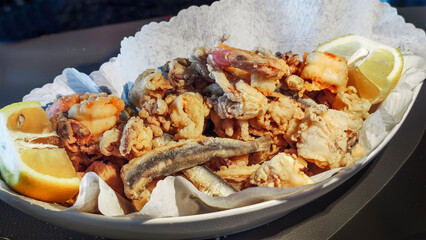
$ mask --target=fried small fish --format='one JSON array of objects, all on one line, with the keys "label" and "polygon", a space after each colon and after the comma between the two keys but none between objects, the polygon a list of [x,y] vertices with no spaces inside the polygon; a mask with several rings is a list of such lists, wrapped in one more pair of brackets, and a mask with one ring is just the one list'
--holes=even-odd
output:
[{"label": "fried small fish", "polygon": [[186,177],[201,191],[211,196],[220,196],[224,197],[239,191],[236,189],[220,177],[211,171],[204,165],[199,165],[182,171]]},{"label": "fried small fish", "polygon": [[141,194],[150,182],[159,177],[170,175],[179,171],[190,168],[208,161],[214,158],[227,158],[270,149],[271,137],[263,137],[247,142],[232,139],[208,137],[206,138],[182,141],[168,145],[146,152],[143,156],[135,158],[121,168],[121,177],[123,181],[126,196],[132,199],[139,199]]}]

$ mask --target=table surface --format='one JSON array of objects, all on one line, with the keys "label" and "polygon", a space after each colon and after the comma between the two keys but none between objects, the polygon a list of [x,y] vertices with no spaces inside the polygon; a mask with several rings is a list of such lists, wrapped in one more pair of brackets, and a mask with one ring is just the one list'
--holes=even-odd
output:
[{"label": "table surface", "polygon": [[[426,107],[426,89],[424,85],[413,107],[404,124],[385,148],[374,160],[353,177],[337,188],[320,198],[272,222],[248,231],[226,236],[227,239],[420,239],[426,238],[426,179],[423,174],[426,167],[425,151]],[[100,65],[118,54],[121,39],[126,36],[132,36],[147,20],[138,21],[46,36],[20,42],[0,44],[0,107],[18,101],[32,89],[50,82],[67,67],[73,67],[82,72],[89,73],[98,69]],[[0,201],[0,239],[105,239],[99,236],[91,236],[61,228],[30,216]],[[398,8],[399,13],[409,22],[414,23],[417,27],[426,29],[426,7]]]}]

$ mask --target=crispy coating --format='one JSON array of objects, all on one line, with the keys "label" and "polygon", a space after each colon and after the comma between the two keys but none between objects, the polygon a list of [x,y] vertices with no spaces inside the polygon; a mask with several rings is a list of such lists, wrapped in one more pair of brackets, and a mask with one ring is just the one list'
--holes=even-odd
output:
[{"label": "crispy coating", "polygon": [[76,121],[72,121],[90,131],[85,135],[98,135],[109,129],[110,129],[116,125],[119,119],[119,115],[124,108],[124,101],[114,96],[108,95],[105,93],[86,93],[84,94],[74,94],[56,99],[54,103],[48,107],[46,111],[54,126],[58,126],[58,122],[57,118],[65,118]]},{"label": "crispy coating", "polygon": [[253,140],[255,138],[249,134],[249,125],[247,120],[234,119],[224,118],[226,119],[221,119],[215,111],[211,111],[210,117],[214,125],[214,130],[217,135],[221,137],[229,137],[235,139],[247,141]]},{"label": "crispy coating", "polygon": [[227,167],[226,166],[222,166],[219,171],[215,172],[217,175],[228,181],[239,182],[244,182],[249,178],[251,174],[257,170],[260,166],[261,165],[253,164],[255,165],[245,166],[231,165]]},{"label": "crispy coating", "polygon": [[121,135],[121,131],[115,128],[104,132],[102,137],[100,139],[99,145],[100,151],[103,155],[108,156],[116,156],[120,157],[122,156],[119,150],[120,144]]},{"label": "crispy coating", "polygon": [[204,102],[203,98],[200,94],[191,92],[187,92],[178,96],[170,105],[170,116],[172,124],[177,130],[177,133],[174,135],[175,139],[186,139],[197,138],[201,136],[204,129],[204,125],[205,119],[209,114],[210,110]]},{"label": "crispy coating", "polygon": [[109,129],[115,126],[118,120],[119,116],[121,112],[124,108],[124,101],[114,96],[103,94],[93,94],[86,99],[80,102],[73,105],[68,111],[68,118],[76,120],[88,127],[92,135],[100,134]]},{"label": "crispy coating", "polygon": [[298,155],[309,161],[315,162],[319,167],[326,168],[326,167],[335,168],[353,165],[357,160],[356,156],[352,156],[352,151],[355,147],[359,152],[361,147],[358,142],[358,131],[361,129],[363,122],[361,118],[351,115],[345,112],[332,109],[328,109],[325,105],[319,105],[306,109],[306,115],[303,121],[299,126],[298,133],[297,149]]},{"label": "crispy coating", "polygon": [[296,75],[290,75],[289,77],[285,78],[285,82],[288,88],[293,91],[301,91],[304,87],[304,80],[300,77]]},{"label": "crispy coating", "polygon": [[325,89],[329,89],[332,93],[336,93],[346,88],[348,80],[348,73],[349,69],[346,60],[343,58],[330,53],[319,52],[315,52],[304,56],[305,60],[305,66],[301,74],[301,78],[313,81],[310,83],[305,83],[305,89],[308,91],[315,91]]},{"label": "crispy coating", "polygon": [[209,52],[209,60],[214,67],[222,68],[224,70],[238,78],[249,79],[250,81],[250,85],[258,90],[267,96],[275,91],[281,77],[290,75],[290,70],[285,60],[276,57],[269,53],[265,50],[259,49],[255,52],[251,52],[235,48],[233,48],[223,44],[219,44],[217,48]]},{"label": "crispy coating", "polygon": [[193,53],[189,59],[184,58],[180,58],[174,59],[166,63],[163,67],[164,70],[167,75],[167,79],[170,83],[173,88],[171,92],[176,95],[179,95],[185,92],[192,92],[201,93],[206,86],[213,81],[209,76],[206,64],[207,53],[205,49],[200,48],[198,49],[194,49]]},{"label": "crispy coating", "polygon": [[224,72],[218,71],[212,71],[212,75],[213,75],[216,82],[222,89],[225,94],[217,98],[211,98],[210,100],[214,107],[220,118],[234,118],[246,120],[254,117],[258,115],[262,115],[266,110],[267,98],[260,92],[242,80],[240,80],[234,84],[229,81]]},{"label": "crispy coating", "polygon": [[130,154],[134,157],[141,156],[143,153],[152,149],[152,145],[153,133],[151,129],[144,126],[143,120],[137,117],[132,117],[128,121],[124,127],[121,139],[120,144],[119,150],[122,156],[126,156]]},{"label": "crispy coating", "polygon": [[171,122],[170,117],[167,112],[165,115],[156,115],[154,114],[150,115],[145,109],[141,109],[141,110],[138,115],[140,118],[144,120],[145,125],[151,129],[153,133],[154,136],[157,137],[163,135],[164,132],[168,132],[169,131],[171,127]]},{"label": "crispy coating", "polygon": [[338,92],[334,101],[332,104],[333,109],[340,110],[348,113],[354,115],[358,116],[365,120],[365,119],[369,117],[369,112],[368,112],[372,105],[370,101],[366,99],[362,98],[359,97],[356,90],[353,86],[349,86],[343,91]]},{"label": "crispy coating", "polygon": [[101,138],[99,145],[101,153],[107,156],[125,157],[127,159],[131,159],[135,157],[141,156],[143,153],[152,149],[153,141],[153,134],[152,130],[144,125],[144,121],[138,117],[131,117],[122,128],[122,130],[117,129],[113,129],[105,132]]},{"label": "crispy coating", "polygon": [[157,69],[148,69],[138,76],[130,90],[129,94],[129,98],[133,105],[139,108],[143,108],[144,103],[148,102],[151,99],[160,99],[165,95],[166,91],[172,88],[171,84],[162,76],[161,70]]},{"label": "crispy coating", "polygon": [[261,128],[265,130],[270,131],[272,135],[283,134],[287,134],[288,131],[294,129],[293,125],[297,125],[300,120],[304,118],[304,113],[301,108],[301,105],[296,100],[284,95],[276,92],[273,96],[274,98],[268,101],[266,113],[250,121],[251,126],[259,129]]},{"label": "crispy coating", "polygon": [[299,56],[298,54],[294,54],[291,52],[287,52],[284,54],[277,54],[277,56],[279,56],[286,61],[289,71],[288,75],[295,75],[300,76],[300,74],[303,68],[303,63],[304,62],[300,61]]},{"label": "crispy coating", "polygon": [[263,163],[255,172],[251,174],[250,179],[250,184],[258,186],[264,186],[285,188],[303,186],[314,182],[302,171],[306,168],[307,164],[303,159],[297,157],[293,153],[292,155],[285,153],[279,153],[270,160]]}]

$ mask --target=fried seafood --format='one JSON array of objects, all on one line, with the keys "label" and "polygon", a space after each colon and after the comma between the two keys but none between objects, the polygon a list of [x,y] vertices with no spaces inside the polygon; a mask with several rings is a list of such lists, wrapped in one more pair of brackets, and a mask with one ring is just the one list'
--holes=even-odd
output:
[{"label": "fried seafood", "polygon": [[332,108],[338,110],[346,112],[350,114],[358,116],[365,120],[369,116],[369,112],[368,112],[372,105],[370,101],[366,99],[358,97],[357,90],[352,86],[348,86],[344,91],[340,91],[336,96],[332,104]]},{"label": "fried seafood", "polygon": [[209,52],[209,58],[213,66],[217,66],[224,69],[224,70],[238,78],[251,80],[249,84],[267,96],[275,91],[280,79],[284,76],[289,76],[291,72],[285,60],[271,56],[271,54],[268,56],[259,54],[266,51],[259,51],[256,53],[230,47],[221,43],[217,48]]},{"label": "fried seafood", "polygon": [[221,166],[219,170],[215,173],[222,178],[230,182],[235,187],[240,190],[244,189],[251,174],[257,170],[260,166],[259,164],[255,164],[251,165],[239,165]]},{"label": "fried seafood", "polygon": [[210,117],[214,125],[214,130],[216,134],[220,137],[229,137],[233,139],[243,140],[246,141],[252,140],[255,138],[249,134],[249,125],[247,120],[234,119],[224,118],[226,119],[221,119],[218,114],[214,111],[212,111],[210,115]]},{"label": "fried seafood", "polygon": [[152,130],[144,125],[144,121],[138,117],[132,117],[119,129],[116,128],[106,131],[100,139],[100,143],[99,144],[101,153],[106,156],[110,156],[123,157],[127,159],[131,159],[135,157],[141,156],[145,152],[151,150],[153,145],[153,134]]},{"label": "fried seafood", "polygon": [[159,177],[169,175],[177,172],[203,163],[215,158],[224,158],[234,156],[238,156],[253,152],[267,150],[270,146],[270,137],[264,137],[252,141],[246,142],[236,140],[220,138],[209,138],[186,140],[155,149],[146,153],[142,156],[132,160],[121,169],[121,176],[123,180],[127,197],[131,199],[139,199],[141,194],[149,183],[153,180]]},{"label": "fried seafood", "polygon": [[[304,113],[302,109],[300,104],[294,99],[288,96],[286,96],[280,93],[274,93],[271,97],[272,99],[268,100],[267,109],[265,114],[249,120],[249,125],[253,128],[259,131],[267,132],[269,133],[261,133],[260,136],[269,135],[273,136],[281,134],[285,135],[285,138],[290,139],[291,134],[295,129],[300,121],[304,118]],[[255,135],[259,135],[259,133]]]},{"label": "fried seafood", "polygon": [[[370,102],[360,97],[355,88],[348,86],[348,66],[345,59],[329,53],[316,52],[304,55],[303,60],[290,52],[283,54],[258,47],[255,51],[248,51],[227,46],[222,41],[217,47],[210,50],[203,47],[195,48],[189,58],[178,58],[170,60],[161,69],[148,69],[138,76],[129,93],[130,104],[126,107],[121,100],[103,93],[91,94],[77,94],[60,98],[46,110],[77,171],[83,172],[94,171],[115,190],[129,199],[140,209],[147,202],[158,181],[170,175],[184,177],[202,192],[212,196],[226,196],[249,187],[262,186],[285,188],[296,187],[313,183],[310,176],[330,169],[352,165],[365,153],[359,142],[359,132],[365,119],[369,116]],[[122,118],[117,117],[124,108]]]},{"label": "fried seafood", "polygon": [[[113,165],[102,165],[96,161],[104,159],[113,154],[104,154],[100,148],[100,141],[103,134],[114,128],[120,123],[119,116],[124,107],[124,102],[119,98],[102,93],[86,93],[84,94],[75,94],[58,98],[53,104],[48,107],[46,111],[59,137],[61,146],[64,146],[74,167],[77,172],[84,172],[94,170],[100,172],[104,170],[111,173],[108,169]],[[120,191],[116,182],[120,178],[115,177],[113,181],[105,181],[115,190]],[[117,171],[121,166],[123,161],[117,160],[118,165],[113,166]]]},{"label": "fried seafood", "polygon": [[130,154],[133,157],[141,156],[143,153],[152,149],[152,145],[153,133],[151,129],[144,126],[143,120],[137,117],[133,117],[129,119],[124,127],[121,139],[120,144],[119,150],[122,156],[126,156]]},{"label": "fried seafood", "polygon": [[167,90],[171,89],[172,87],[169,81],[166,80],[162,75],[161,70],[157,69],[156,70],[152,69],[148,69],[138,76],[131,88],[129,95],[129,99],[133,105],[139,108],[143,108],[145,103],[149,102],[149,100],[154,99],[154,100],[158,99],[162,99]]},{"label": "fried seafood", "polygon": [[188,179],[201,191],[211,196],[220,196],[224,197],[236,192],[238,191],[220,177],[211,171],[203,165],[198,165],[188,169],[182,171]]},{"label": "fried seafood", "polygon": [[212,70],[211,72],[217,84],[220,86],[224,93],[222,96],[213,95],[209,100],[213,106],[219,117],[223,119],[228,118],[235,118],[245,120],[264,114],[266,110],[267,98],[260,92],[242,80],[240,80],[234,84],[230,82],[223,71],[217,70]]},{"label": "fried seafood", "polygon": [[124,102],[120,99],[113,96],[109,96],[105,93],[87,93],[85,94],[75,94],[56,99],[54,103],[48,107],[46,111],[54,127],[69,150],[73,152],[82,151],[92,154],[99,148],[91,143],[97,143],[100,135],[107,130],[111,129],[118,123],[120,113],[124,108]]},{"label": "fried seafood", "polygon": [[103,155],[108,156],[121,156],[121,154],[119,150],[120,146],[120,142],[121,136],[122,134],[120,130],[116,128],[113,129],[105,131],[103,135],[100,139],[99,145],[100,151]]},{"label": "fried seafood", "polygon": [[285,188],[296,187],[314,183],[303,171],[307,167],[307,163],[302,159],[294,154],[290,154],[282,152],[276,155],[270,160],[263,163],[255,172],[251,174],[249,183],[253,185],[260,186],[264,186]]},{"label": "fried seafood", "polygon": [[342,111],[330,109],[324,105],[319,104],[313,107],[307,108],[305,118],[298,128],[297,151],[298,155],[308,161],[312,161],[318,166],[322,168],[335,168],[352,165],[363,155],[363,151],[358,141],[358,132],[361,128],[363,123],[362,119]]},{"label": "fried seafood", "polygon": [[83,94],[75,94],[57,99],[52,105],[50,105],[46,111],[50,119],[57,113],[67,113],[66,117],[77,121],[85,126],[90,130],[90,134],[94,135],[101,134],[105,131],[113,127],[117,123],[119,115],[124,108],[124,104],[123,100],[105,93],[87,93]]},{"label": "fried seafood", "polygon": [[198,93],[191,92],[187,92],[180,95],[174,99],[170,106],[170,116],[173,127],[175,127],[177,132],[175,135],[175,139],[193,139],[201,137],[204,129],[204,125],[205,119],[209,114],[210,110],[204,102],[202,96]]},{"label": "fried seafood", "polygon": [[286,85],[290,90],[295,91],[297,92],[302,90],[304,88],[304,84],[305,80],[300,77],[296,75],[290,75],[289,77],[285,78],[285,81]]},{"label": "fried seafood", "polygon": [[312,82],[306,82],[304,88],[308,91],[316,91],[320,90],[327,89],[333,93],[337,93],[347,87],[348,77],[349,68],[345,59],[330,53],[319,52],[315,52],[304,56],[305,62],[304,61],[305,66],[301,73],[301,78],[306,79]]}]

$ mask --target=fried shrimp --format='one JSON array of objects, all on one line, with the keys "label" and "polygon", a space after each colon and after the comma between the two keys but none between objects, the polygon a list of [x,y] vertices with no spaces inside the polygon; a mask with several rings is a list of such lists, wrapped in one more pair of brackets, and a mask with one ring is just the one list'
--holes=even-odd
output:
[{"label": "fried shrimp", "polygon": [[57,99],[46,111],[51,118],[58,113],[67,113],[67,118],[75,120],[87,127],[92,135],[100,134],[116,125],[119,115],[124,108],[124,104],[123,100],[105,93],[87,93],[83,94],[75,94]]},{"label": "fried shrimp", "polygon": [[116,127],[120,123],[119,116],[120,112],[124,109],[124,101],[114,96],[110,96],[105,93],[86,93],[84,94],[74,94],[56,99],[54,103],[48,107],[46,111],[54,128],[60,138],[60,145],[65,147],[73,165],[77,172],[83,172],[92,162],[103,157],[99,144],[101,135],[107,131]]},{"label": "fried shrimp", "polygon": [[116,125],[120,113],[124,108],[124,102],[120,99],[113,96],[92,96],[88,98],[88,99],[74,105],[69,109],[68,113],[68,117],[72,119],[76,120],[85,125],[90,129],[91,133],[95,135],[102,133]]},{"label": "fried shrimp", "polygon": [[282,77],[290,75],[291,72],[288,66],[284,60],[275,57],[267,56],[239,49],[233,48],[220,43],[218,47],[209,53],[209,58],[213,66],[222,68],[223,69],[237,78],[251,80],[250,85],[254,87],[267,96],[276,90],[277,85]]}]

